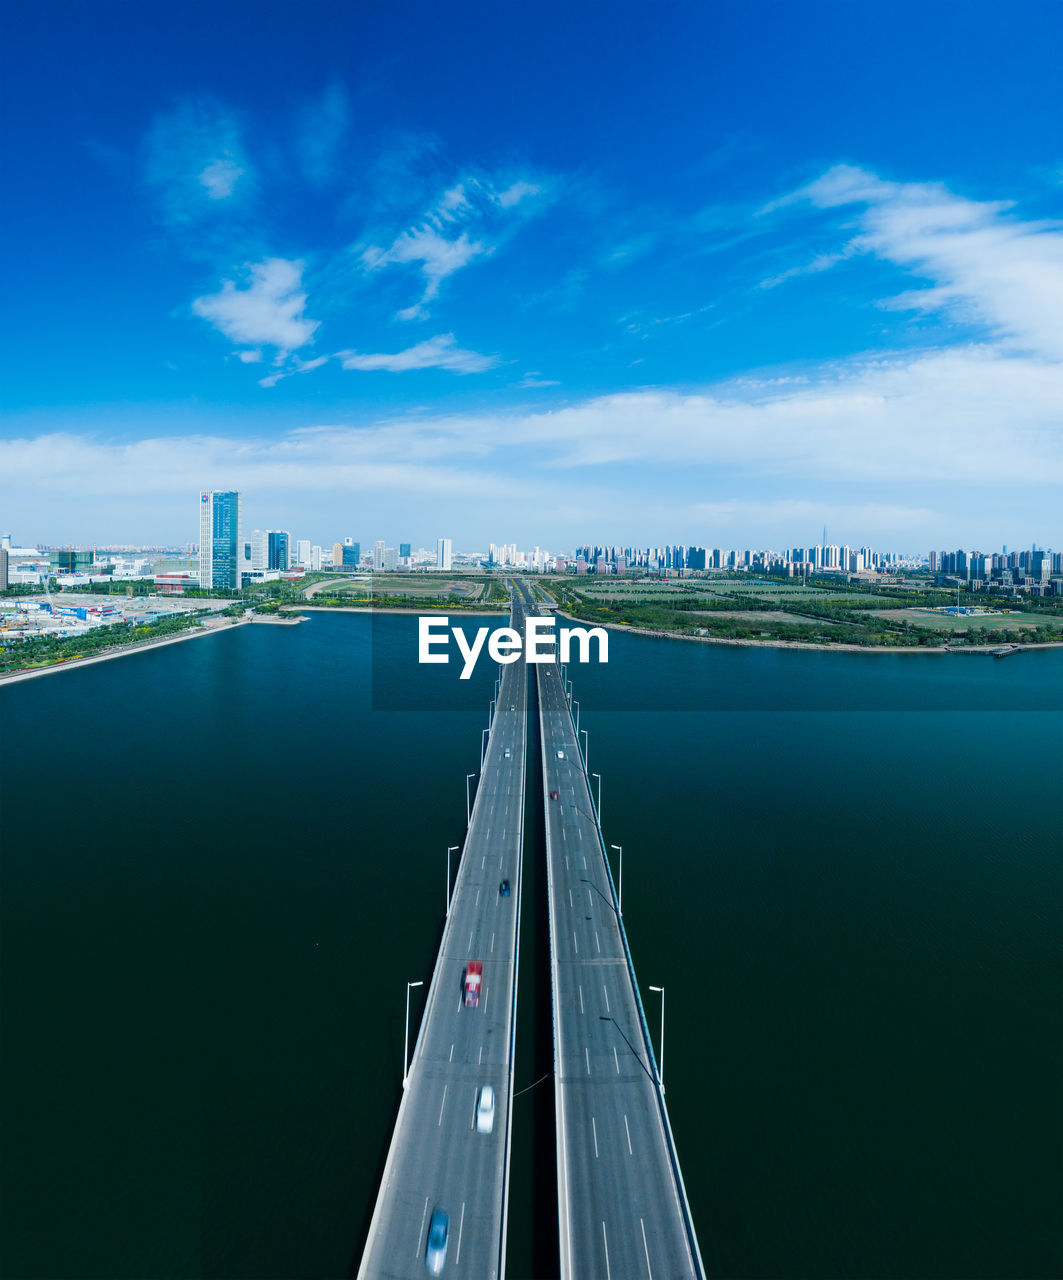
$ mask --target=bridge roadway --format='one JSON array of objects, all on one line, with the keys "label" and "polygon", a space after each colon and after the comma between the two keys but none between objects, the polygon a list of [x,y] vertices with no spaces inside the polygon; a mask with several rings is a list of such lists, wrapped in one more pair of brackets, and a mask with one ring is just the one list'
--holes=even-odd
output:
[{"label": "bridge roadway", "polygon": [[650,1041],[582,759],[558,666],[537,664],[545,805],[554,1034],[561,1280],[636,1280],[674,1280],[705,1275]]},{"label": "bridge roadway", "polygon": [[[526,742],[526,664],[522,658],[501,668],[500,692],[448,916],[358,1275],[359,1280],[425,1276],[427,1234],[434,1209],[443,1207],[450,1219],[445,1275],[485,1280],[504,1275],[511,1134],[512,1082],[521,883]],[[481,1086],[493,1085],[496,1099],[493,1131],[487,1135],[477,1131],[474,1112]],[[462,981],[469,960],[483,961],[483,985],[478,1007],[464,1007]],[[516,597],[511,625],[523,631],[524,603]],[[511,897],[499,894],[503,878],[511,882]]]}]

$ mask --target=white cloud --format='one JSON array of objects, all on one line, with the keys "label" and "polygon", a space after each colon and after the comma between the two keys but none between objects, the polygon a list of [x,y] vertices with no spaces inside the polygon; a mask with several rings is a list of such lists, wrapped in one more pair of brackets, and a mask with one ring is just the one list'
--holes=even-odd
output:
[{"label": "white cloud", "polygon": [[244,363],[258,363],[262,361],[263,353],[258,349],[246,349],[236,352],[238,359]]},{"label": "white cloud", "polygon": [[526,198],[540,194],[544,188],[539,184],[520,180],[513,183],[503,191],[495,193],[495,199],[501,207],[507,209],[516,205]]},{"label": "white cloud", "polygon": [[942,184],[885,182],[869,171],[851,166],[837,166],[774,207],[801,199],[825,209],[857,204],[865,207],[858,221],[858,234],[839,254],[827,255],[807,270],[821,269],[855,253],[872,254],[933,282],[929,287],[908,291],[888,301],[892,308],[945,312],[960,320],[984,326],[995,339],[1011,347],[1058,360],[1063,358],[1063,223],[1023,220],[1015,215],[1009,201],[977,201],[953,194]]},{"label": "white cloud", "polygon": [[179,226],[193,223],[237,196],[250,192],[254,186],[254,171],[244,149],[238,117],[212,98],[202,96],[186,99],[174,108],[157,116],[147,134],[142,147],[145,180],[156,196],[168,221]]},{"label": "white cloud", "polygon": [[337,353],[345,370],[384,370],[395,372],[432,368],[439,368],[462,374],[482,372],[496,366],[498,357],[484,355],[457,347],[454,334],[442,334],[399,352],[372,354],[350,351]]},{"label": "white cloud", "polygon": [[367,270],[375,271],[389,264],[419,264],[425,279],[425,288],[419,303],[399,313],[401,318],[421,318],[424,314],[422,304],[437,297],[442,281],[480,256],[490,251],[485,243],[471,240],[465,231],[453,239],[448,239],[430,226],[425,225],[403,232],[386,251],[373,245],[362,253],[362,264]]},{"label": "white cloud", "polygon": [[283,352],[300,348],[310,342],[320,322],[304,317],[306,295],[301,289],[303,261],[271,258],[248,267],[249,283],[241,289],[231,280],[225,280],[220,292],[195,299],[192,305],[193,312],[211,323],[227,337],[236,342],[274,346]]}]

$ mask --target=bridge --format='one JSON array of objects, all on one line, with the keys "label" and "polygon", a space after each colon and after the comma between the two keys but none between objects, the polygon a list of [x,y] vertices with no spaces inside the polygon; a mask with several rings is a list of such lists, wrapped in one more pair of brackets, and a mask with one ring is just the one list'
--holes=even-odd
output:
[{"label": "bridge", "polygon": [[[654,1052],[600,827],[559,667],[552,662],[536,664],[548,886],[561,1280],[705,1277]],[[425,1275],[429,1227],[435,1209],[444,1209],[450,1225],[444,1273],[475,1278],[504,1276],[511,1134],[526,740],[526,669],[524,657],[502,668],[499,697],[449,913],[363,1256],[358,1279]],[[474,1113],[482,1085],[492,1084],[497,1098],[493,1133],[478,1133]],[[483,990],[478,1008],[465,1008],[461,986],[469,960],[483,961]],[[523,583],[513,603],[513,626],[521,630],[536,606]],[[511,898],[498,894],[502,877],[512,882]]]},{"label": "bridge", "polygon": [[[515,1017],[516,1009],[526,753],[526,668],[523,658],[502,668],[499,694],[440,947],[358,1275],[359,1279],[425,1276],[428,1227],[436,1210],[443,1209],[449,1220],[445,1273],[491,1280],[504,1275],[511,1137]],[[479,1132],[475,1117],[481,1088],[494,1087],[494,1120],[489,1133]],[[463,988],[468,962],[482,963],[482,983],[477,1006],[466,1007]],[[523,601],[514,600],[512,626],[523,630]],[[510,881],[509,897],[499,891],[504,879]]]}]

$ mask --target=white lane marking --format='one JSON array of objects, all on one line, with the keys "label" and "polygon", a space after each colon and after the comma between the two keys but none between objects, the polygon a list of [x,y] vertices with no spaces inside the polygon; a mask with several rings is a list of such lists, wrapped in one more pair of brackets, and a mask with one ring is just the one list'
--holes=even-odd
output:
[{"label": "white lane marking", "polygon": [[449,1061],[452,1062],[453,1060],[454,1046],[453,1042],[450,1049]]},{"label": "white lane marking", "polygon": [[500,855],[499,862],[499,868],[501,871],[503,864],[503,859],[504,855]]},{"label": "white lane marking", "polygon": [[587,870],[587,866],[586,857],[584,854],[582,861],[583,861],[583,868]]},{"label": "white lane marking", "polygon": [[582,840],[582,828],[577,828],[579,839]]},{"label": "white lane marking", "polygon": [[599,1159],[599,1154],[596,1130],[596,1124],[595,1119],[592,1115],[592,1131],[595,1155]]},{"label": "white lane marking", "polygon": [[490,942],[490,951],[493,952],[494,946],[495,934],[496,933],[492,932]]},{"label": "white lane marking", "polygon": [[572,890],[570,887],[569,891],[570,903],[570,908],[574,910],[574,903]]},{"label": "white lane marking", "polygon": [[445,1084],[443,1092],[439,1116],[437,1123],[437,1127],[441,1126],[442,1119],[444,1110],[448,1087]]},{"label": "white lane marking", "polygon": [[605,1252],[606,1274],[606,1280],[611,1280],[611,1273],[610,1269],[608,1247],[605,1220],[602,1221],[603,1243]]},{"label": "white lane marking", "polygon": [[578,955],[578,941],[575,932],[573,932],[573,937],[575,950]]},{"label": "white lane marking", "polygon": [[595,931],[595,936],[597,947],[599,953],[601,952],[601,948],[599,936],[598,931]]},{"label": "white lane marking", "polygon": [[585,1012],[583,998],[582,987],[583,986],[579,985],[579,993],[581,1013],[582,1014]]},{"label": "white lane marking", "polygon": [[629,1151],[629,1155],[633,1155],[630,1132],[627,1115],[625,1113],[624,1118],[625,1127],[627,1138],[627,1143]]},{"label": "white lane marking", "polygon": [[569,859],[567,855],[565,857],[566,866],[566,870],[569,870]]},{"label": "white lane marking", "polygon": [[424,1237],[424,1227],[427,1215],[427,1211],[429,1200],[426,1196],[420,1232],[415,1247],[414,1258],[419,1258],[421,1254],[422,1248],[421,1242]]},{"label": "white lane marking", "polygon": [[607,1013],[611,1012],[607,989],[603,983],[603,994],[605,1001],[605,1005]]},{"label": "white lane marking", "polygon": [[481,892],[478,888],[475,902],[474,907],[478,906],[479,901]]},{"label": "white lane marking", "polygon": [[566,832],[564,828],[562,828],[562,836],[563,840],[567,840],[567,836]]},{"label": "white lane marking", "polygon": [[467,950],[471,955],[474,930],[470,930],[470,936]]},{"label": "white lane marking", "polygon": [[460,1260],[460,1255],[464,1218],[465,1214],[466,1202],[463,1202],[462,1205],[456,1254],[455,1257],[455,1266],[457,1266]]},{"label": "white lane marking", "polygon": [[615,1045],[613,1049],[614,1054],[614,1058],[616,1066],[616,1071],[619,1076],[620,1072],[618,1057]]},{"label": "white lane marking", "polygon": [[487,833],[486,834],[488,839],[490,836],[491,829],[489,826],[487,829]]},{"label": "white lane marking", "polygon": [[585,1051],[586,1067],[587,1073],[589,1076],[590,1072],[589,1053],[589,1048],[585,1045]]},{"label": "white lane marking", "polygon": [[484,869],[486,860],[486,855],[487,854],[483,855],[481,865],[482,869]]},{"label": "white lane marking", "polygon": [[650,1261],[645,1229],[644,1221],[640,1216],[640,1224],[642,1233],[648,1276],[648,1280],[652,1280],[653,1275]]},{"label": "white lane marking", "polygon": [[506,829],[504,826],[502,834],[502,840],[505,840],[506,836]]},{"label": "white lane marking", "polygon": [[487,1002],[489,998],[489,988],[485,987],[484,998],[484,1013],[486,1013],[486,1008]]},{"label": "white lane marking", "polygon": [[478,1061],[478,1065],[482,1065],[482,1060],[483,1046],[481,1045],[479,1050]]}]

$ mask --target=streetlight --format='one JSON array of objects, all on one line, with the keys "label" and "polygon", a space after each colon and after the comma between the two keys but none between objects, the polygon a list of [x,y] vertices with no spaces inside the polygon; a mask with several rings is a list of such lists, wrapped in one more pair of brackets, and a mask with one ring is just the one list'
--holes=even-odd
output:
[{"label": "streetlight", "polygon": [[406,1003],[405,1036],[404,1041],[404,1070],[402,1086],[405,1090],[408,1078],[408,1035],[410,992],[412,988],[423,986],[423,981],[407,982]]},{"label": "streetlight", "polygon": [[483,766],[485,755],[486,744],[484,740],[490,731],[488,728],[482,729],[481,756],[481,770]]},{"label": "streetlight", "polygon": [[622,846],[616,845],[609,846],[618,851],[619,855],[618,900],[618,913],[622,916]]},{"label": "streetlight", "polygon": [[580,703],[573,699],[573,704],[575,708],[576,720],[576,729],[577,735],[579,732],[579,713]]},{"label": "streetlight", "polygon": [[590,776],[597,778],[598,782],[597,812],[597,816],[599,828],[601,827],[601,815],[600,811],[601,803],[601,778],[600,774],[594,773]]},{"label": "streetlight", "polygon": [[449,913],[451,902],[451,883],[450,856],[452,852],[458,850],[461,846],[450,846],[447,850],[447,870],[446,893],[446,913],[449,917]]},{"label": "streetlight", "polygon": [[467,827],[471,822],[471,807],[469,781],[477,775],[474,772],[466,775],[467,791]]},{"label": "streetlight", "polygon": [[578,731],[576,732],[582,732],[584,739],[584,762],[585,770],[588,766],[588,762],[589,742],[587,732],[586,730]]},{"label": "streetlight", "polygon": [[663,987],[654,986],[650,986],[648,990],[661,994],[661,1002],[660,1039],[660,1055],[658,1067],[658,1080],[662,1093],[664,1092],[663,1074],[664,1054],[664,1010],[665,992]]}]

